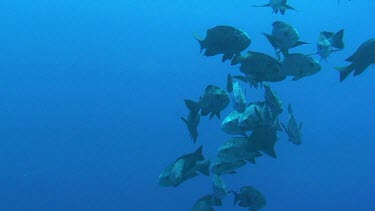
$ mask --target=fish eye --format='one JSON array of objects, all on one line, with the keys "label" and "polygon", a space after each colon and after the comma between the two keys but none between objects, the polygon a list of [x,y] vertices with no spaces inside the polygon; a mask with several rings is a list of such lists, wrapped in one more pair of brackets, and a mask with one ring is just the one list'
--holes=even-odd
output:
[{"label": "fish eye", "polygon": [[310,67],[313,67],[314,65],[313,61],[312,63],[311,61],[309,64]]}]

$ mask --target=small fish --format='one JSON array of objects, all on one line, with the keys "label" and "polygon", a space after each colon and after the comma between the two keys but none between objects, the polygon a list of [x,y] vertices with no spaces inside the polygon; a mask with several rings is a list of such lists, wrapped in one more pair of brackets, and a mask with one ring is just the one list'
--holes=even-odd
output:
[{"label": "small fish", "polygon": [[240,192],[233,192],[234,194],[234,205],[238,204],[239,206],[249,208],[249,210],[256,211],[262,209],[266,204],[266,200],[263,194],[258,190],[251,186],[247,186],[240,188]]},{"label": "small fish", "polygon": [[341,50],[344,48],[343,35],[344,37],[344,30],[341,30],[336,33],[324,31],[320,33],[317,44],[317,52],[320,56],[322,59],[326,60],[329,55],[333,52]]},{"label": "small fish", "polygon": [[192,211],[214,211],[214,206],[222,206],[222,201],[214,197],[215,196],[211,194],[207,194],[196,201],[196,202],[193,206],[191,210]]},{"label": "small fish", "polygon": [[187,119],[186,119],[183,117],[181,117],[181,120],[187,125],[190,136],[194,143],[196,143],[198,135],[198,129],[197,129],[200,122],[200,120],[199,109],[193,101],[189,100],[185,100],[185,103],[189,110],[189,114]]},{"label": "small fish", "polygon": [[286,10],[292,10],[297,11],[294,8],[286,4],[287,0],[270,0],[268,4],[257,6],[253,6],[256,7],[271,7],[273,11],[273,13],[277,14],[280,11],[281,14],[284,15]]},{"label": "small fish", "polygon": [[302,129],[302,121],[299,125],[297,122],[293,114],[292,107],[290,103],[288,106],[288,109],[289,117],[287,126],[285,126],[282,122],[281,124],[287,134],[289,139],[288,140],[293,143],[297,145],[299,145],[303,142],[301,142],[302,136],[301,127]]}]

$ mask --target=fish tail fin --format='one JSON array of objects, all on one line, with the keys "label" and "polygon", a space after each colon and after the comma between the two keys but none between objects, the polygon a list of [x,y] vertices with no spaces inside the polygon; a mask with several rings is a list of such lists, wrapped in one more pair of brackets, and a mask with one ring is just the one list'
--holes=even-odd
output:
[{"label": "fish tail fin", "polygon": [[331,44],[331,46],[332,46],[339,49],[343,49],[344,47],[343,37],[344,35],[344,29],[341,30],[334,34],[332,38],[329,40]]},{"label": "fish tail fin", "polygon": [[210,172],[209,173],[210,160],[207,160],[203,161],[198,161],[197,164],[197,168],[196,170],[206,176],[209,176]]},{"label": "fish tail fin", "polygon": [[231,62],[231,65],[235,65],[240,63],[242,60],[242,56],[239,52],[238,54],[235,54]]},{"label": "fish tail fin", "polygon": [[202,50],[206,48],[204,41],[204,39],[200,38],[198,34],[194,33],[193,34],[194,38],[197,40],[200,45],[200,52],[202,52]]},{"label": "fish tail fin", "polygon": [[340,82],[344,81],[350,74],[354,69],[353,65],[348,65],[350,66],[340,67],[335,67],[335,69],[339,71],[340,77]]},{"label": "fish tail fin", "polygon": [[196,101],[185,99],[187,100],[184,100],[186,106],[190,111],[190,112],[194,113],[198,113],[200,109],[200,105],[199,102],[194,102]]}]

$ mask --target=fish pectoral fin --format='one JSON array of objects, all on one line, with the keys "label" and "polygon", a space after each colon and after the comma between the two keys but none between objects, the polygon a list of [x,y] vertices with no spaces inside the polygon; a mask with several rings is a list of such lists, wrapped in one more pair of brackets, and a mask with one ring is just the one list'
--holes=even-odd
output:
[{"label": "fish pectoral fin", "polygon": [[273,36],[266,33],[263,33],[263,34],[275,49],[279,48],[278,47],[277,44],[276,44]]}]

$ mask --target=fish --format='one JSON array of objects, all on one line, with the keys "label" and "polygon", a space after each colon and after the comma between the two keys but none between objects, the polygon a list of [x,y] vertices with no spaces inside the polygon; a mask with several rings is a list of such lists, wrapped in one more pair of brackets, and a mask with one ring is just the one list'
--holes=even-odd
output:
[{"label": "fish", "polygon": [[257,102],[255,103],[250,103],[247,107],[245,111],[238,120],[238,125],[242,130],[247,131],[252,131],[260,127],[267,126],[272,126],[274,123],[275,119],[272,114],[270,109],[266,102]]},{"label": "fish", "polygon": [[182,156],[178,158],[172,163],[166,167],[159,177],[158,182],[159,185],[165,187],[177,187],[185,181],[199,175],[198,172],[204,175],[209,176],[209,171],[210,161],[204,159],[202,152],[203,147],[201,145],[197,150],[191,153]]},{"label": "fish", "polygon": [[281,124],[288,136],[288,140],[294,144],[296,145],[300,145],[302,143],[301,138],[302,140],[302,134],[301,130],[302,126],[302,122],[301,122],[298,124],[293,114],[292,107],[290,103],[288,106],[288,112],[289,114],[288,123],[286,127],[282,122]]},{"label": "fish", "polygon": [[281,14],[284,15],[286,10],[292,10],[297,11],[294,8],[286,4],[287,0],[270,0],[268,4],[257,6],[253,6],[256,7],[271,7],[273,11],[273,13],[277,14],[280,11]]},{"label": "fish", "polygon": [[272,112],[273,116],[276,116],[282,113],[283,111],[282,101],[280,99],[273,90],[272,90],[270,85],[268,84],[263,84],[264,89],[265,91],[264,96],[266,104],[268,105]]},{"label": "fish", "polygon": [[223,110],[228,106],[230,102],[229,93],[225,90],[224,90],[219,87],[212,85],[208,85],[205,89],[203,94],[200,96],[199,101],[196,102],[192,100],[186,100],[189,104],[188,108],[189,107],[199,111],[201,116],[207,116],[209,113],[210,115],[209,119],[212,119],[215,115],[220,119],[221,116],[220,113]]},{"label": "fish", "polygon": [[222,203],[220,199],[215,198],[213,194],[207,194],[205,195],[196,201],[191,210],[192,211],[214,211],[214,206],[222,206]]},{"label": "fish", "polygon": [[233,108],[237,111],[241,113],[245,111],[246,107],[246,100],[243,92],[242,89],[239,84],[237,80],[236,82],[233,83]]},{"label": "fish", "polygon": [[199,108],[196,107],[194,102],[193,102],[189,100],[185,100],[185,104],[188,108],[189,110],[189,114],[187,119],[183,117],[181,117],[181,120],[187,125],[190,136],[194,143],[198,142],[197,141],[198,133],[198,129],[197,129],[200,122]]},{"label": "fish", "polygon": [[317,44],[317,54],[319,54],[322,59],[326,60],[331,53],[334,52],[341,50],[344,48],[343,35],[344,37],[344,30],[342,29],[336,33],[324,31],[320,33]]},{"label": "fish", "polygon": [[340,82],[342,82],[354,71],[353,77],[362,74],[370,65],[374,65],[375,63],[375,38],[371,38],[360,45],[353,55],[352,55],[345,60],[345,61],[350,62],[352,63],[347,66],[341,67],[335,67],[335,69],[339,71],[340,77]]},{"label": "fish", "polygon": [[223,144],[222,145],[218,150],[217,157],[219,163],[231,163],[236,162],[240,160],[244,160],[254,164],[255,162],[255,158],[262,156],[262,154],[258,151],[249,138],[245,137],[234,137],[228,141]]},{"label": "fish", "polygon": [[198,35],[194,35],[195,39],[199,42],[201,51],[205,49],[204,56],[214,56],[219,54],[223,54],[222,61],[224,61],[232,59],[234,55],[239,53],[243,51],[251,44],[251,40],[247,33],[241,30],[231,26],[221,25],[207,30],[207,34],[205,39],[201,39]]},{"label": "fish", "polygon": [[212,179],[213,183],[212,187],[213,189],[213,194],[214,198],[220,200],[220,201],[224,199],[228,194],[230,192],[222,179],[219,175],[214,174]]},{"label": "fish", "polygon": [[253,211],[257,211],[261,209],[266,206],[266,200],[263,194],[258,190],[251,186],[247,186],[240,188],[240,192],[233,192],[234,194],[234,205],[239,205],[239,206],[248,208]]},{"label": "fish", "polygon": [[292,80],[296,81],[304,77],[313,75],[317,73],[321,70],[321,66],[319,62],[312,57],[299,53],[293,53],[295,54],[290,54],[285,57],[281,64],[282,64],[282,71],[281,71],[283,75],[292,76],[294,76]]},{"label": "fish", "polygon": [[221,130],[226,133],[228,134],[235,135],[241,135],[246,136],[246,132],[243,127],[242,128],[239,124],[239,119],[240,119],[242,115],[243,114],[239,112],[235,110],[234,110],[224,119],[221,126]]},{"label": "fish", "polygon": [[309,43],[302,41],[299,40],[300,36],[296,29],[287,23],[285,22],[280,21],[276,21],[272,23],[272,27],[273,27],[271,35],[266,33],[263,33],[263,34],[274,48],[278,56],[279,57],[280,52],[285,56],[289,54],[289,49],[305,44],[309,44]]}]

